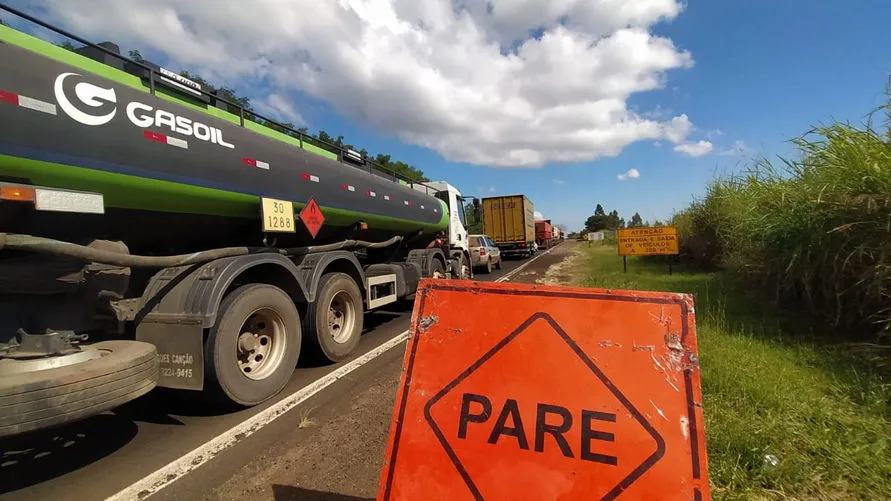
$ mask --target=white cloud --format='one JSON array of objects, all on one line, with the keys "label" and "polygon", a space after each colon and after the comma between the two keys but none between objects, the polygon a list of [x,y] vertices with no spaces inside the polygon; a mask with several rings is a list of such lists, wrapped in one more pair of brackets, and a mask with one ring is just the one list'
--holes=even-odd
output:
[{"label": "white cloud", "polygon": [[708,131],[706,134],[707,139],[711,139],[714,137],[720,137],[725,135],[725,131],[724,133],[721,129],[713,129],[715,130]]},{"label": "white cloud", "polygon": [[561,185],[565,185],[567,183],[563,180],[557,179],[553,179],[552,182],[553,184],[563,186]]},{"label": "white cloud", "polygon": [[618,180],[623,181],[630,179],[635,179],[640,178],[640,174],[638,170],[634,168],[630,168],[627,172],[623,174],[619,174],[617,177]]},{"label": "white cloud", "polygon": [[302,115],[294,108],[293,104],[280,94],[274,93],[269,95],[266,99],[259,99],[252,100],[252,103],[259,112],[273,119],[277,118],[282,121],[291,122],[298,126],[306,124],[306,122]]},{"label": "white cloud", "polygon": [[297,90],[327,102],[348,118],[410,143],[434,149],[449,160],[496,166],[539,166],[549,163],[587,161],[617,154],[634,141],[665,139],[679,145],[693,128],[685,114],[666,120],[629,110],[627,102],[632,94],[665,87],[666,71],[693,66],[692,54],[650,31],[655,23],[675,19],[683,10],[682,0],[461,0],[289,0],[251,0],[249,9],[241,2],[185,2],[177,0],[31,0],[31,4],[48,10],[62,26],[97,41],[112,40],[123,46],[163,52],[171,58],[170,67],[184,67],[248,93],[255,88],[269,88],[280,97]]},{"label": "white cloud", "polygon": [[736,140],[731,146],[718,152],[719,155],[730,156],[740,156],[744,155],[749,152],[749,148],[744,141],[740,140]]},{"label": "white cloud", "polygon": [[489,192],[492,193],[496,192],[496,188],[491,186],[488,189]]},{"label": "white cloud", "polygon": [[709,153],[713,150],[713,146],[711,142],[703,140],[693,143],[684,143],[674,147],[674,151],[680,152],[693,157],[700,157]]},{"label": "white cloud", "polygon": [[537,212],[539,211],[534,211],[534,219],[537,220],[541,220],[545,219],[541,212]]}]

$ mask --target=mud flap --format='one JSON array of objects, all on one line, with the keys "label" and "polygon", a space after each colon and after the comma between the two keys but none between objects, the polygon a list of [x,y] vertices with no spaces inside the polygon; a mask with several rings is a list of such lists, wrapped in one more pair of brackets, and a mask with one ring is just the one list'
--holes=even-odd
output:
[{"label": "mud flap", "polygon": [[200,324],[177,324],[142,322],[137,328],[136,339],[153,344],[157,347],[160,368],[158,386],[169,388],[191,390],[203,390],[204,377],[203,342],[203,334],[204,330]]}]

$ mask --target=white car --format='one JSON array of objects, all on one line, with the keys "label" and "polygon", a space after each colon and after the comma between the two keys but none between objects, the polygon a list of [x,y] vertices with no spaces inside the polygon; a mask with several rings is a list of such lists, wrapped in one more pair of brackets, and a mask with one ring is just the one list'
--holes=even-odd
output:
[{"label": "white car", "polygon": [[501,269],[502,259],[500,250],[492,240],[491,238],[486,235],[477,234],[468,236],[469,249],[471,256],[471,263],[474,268],[484,268],[487,273],[491,273],[492,269]]}]

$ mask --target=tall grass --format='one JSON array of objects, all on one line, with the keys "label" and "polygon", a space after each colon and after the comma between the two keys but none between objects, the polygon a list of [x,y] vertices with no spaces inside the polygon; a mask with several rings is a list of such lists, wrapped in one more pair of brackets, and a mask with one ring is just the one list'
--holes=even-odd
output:
[{"label": "tall grass", "polygon": [[845,122],[816,128],[793,141],[800,154],[798,159],[782,161],[779,166],[761,158],[744,174],[717,179],[709,185],[706,196],[675,216],[673,223],[679,227],[679,239],[683,256],[700,264],[730,268],[780,304],[792,305],[829,324],[838,335],[848,338],[864,335],[891,336],[891,140],[868,124],[858,128]]},{"label": "tall grass", "polygon": [[[627,273],[613,246],[581,246],[580,250],[587,259],[576,280],[579,285],[602,288],[683,292],[693,294],[696,308],[696,327],[700,358],[706,440],[712,496],[714,500],[891,500],[891,387],[858,356],[848,351],[795,336],[798,327],[775,308],[766,308],[758,299],[742,294],[728,271],[705,272],[682,265],[670,276],[663,264],[640,256],[629,257]],[[776,466],[765,461],[767,454],[778,458]]]}]

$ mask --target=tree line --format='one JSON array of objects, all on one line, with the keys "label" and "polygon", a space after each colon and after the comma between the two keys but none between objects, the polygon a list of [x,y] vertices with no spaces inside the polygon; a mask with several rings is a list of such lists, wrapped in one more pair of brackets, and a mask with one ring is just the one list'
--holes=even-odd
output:
[{"label": "tree line", "polygon": [[[304,126],[299,127],[288,121],[273,122],[264,120],[255,115],[255,111],[248,96],[242,95],[236,90],[230,87],[214,85],[198,75],[182,69],[178,74],[197,83],[208,92],[238,106],[227,105],[229,113],[239,114],[239,108],[243,108],[245,112],[245,119],[263,125],[283,134],[300,139],[312,145],[335,154],[339,154],[341,148],[352,149],[373,163],[410,181],[429,181],[422,170],[405,162],[394,160],[390,154],[380,153],[372,155],[364,148],[357,148],[352,144],[346,142],[343,135],[334,136],[320,128],[315,136],[310,135],[308,128]],[[147,63],[139,50],[131,50],[127,53],[129,58],[137,62]],[[71,42],[66,40],[55,45],[73,51],[78,48]]]},{"label": "tree line", "polygon": [[621,217],[616,209],[607,213],[601,204],[597,203],[593,215],[589,216],[584,223],[585,232],[609,231],[613,231],[620,228],[626,228],[657,226],[664,226],[663,222],[659,220],[655,220],[652,224],[640,216],[639,212],[635,212],[628,221]]}]

